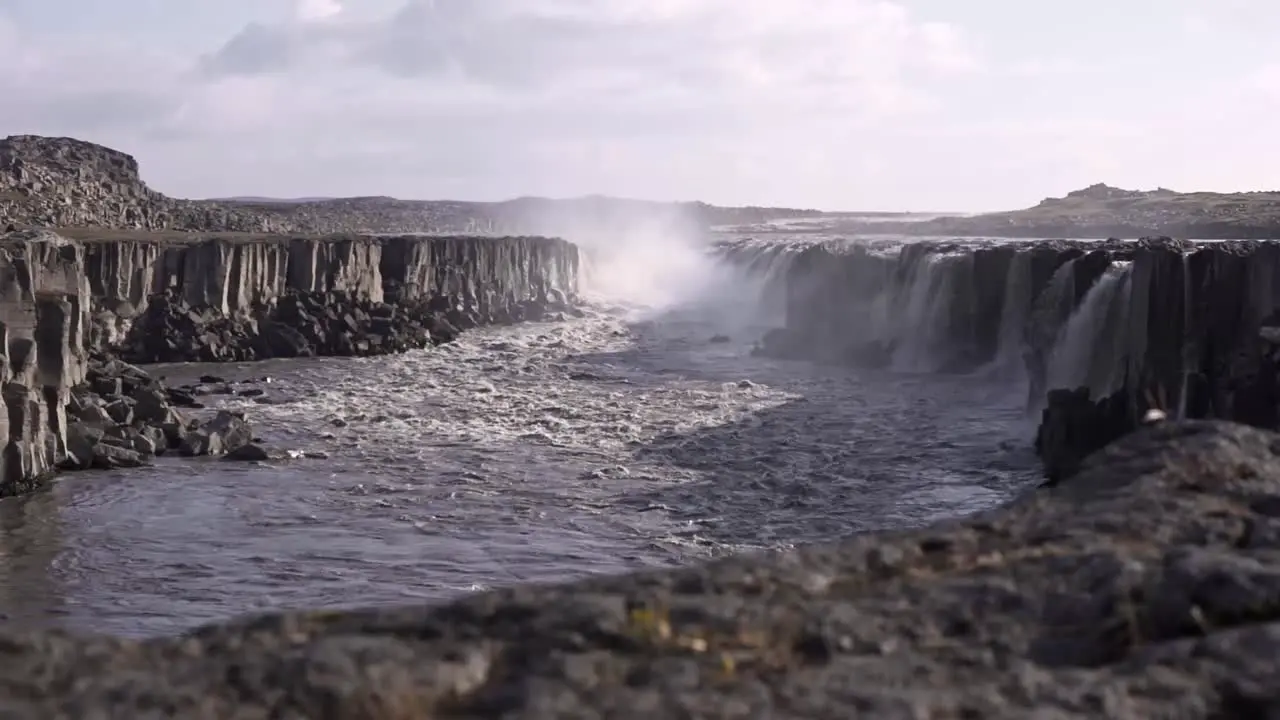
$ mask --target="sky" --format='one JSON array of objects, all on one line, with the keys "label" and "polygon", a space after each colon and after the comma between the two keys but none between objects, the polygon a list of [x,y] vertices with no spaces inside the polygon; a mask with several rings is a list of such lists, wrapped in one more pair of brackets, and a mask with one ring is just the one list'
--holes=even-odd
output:
[{"label": "sky", "polygon": [[1276,0],[1092,0],[1035,3],[1013,0],[140,0],[0,0],[0,134],[66,135],[115,147],[138,157],[145,180],[157,190],[179,197],[389,195],[403,198],[497,200],[526,195],[564,197],[595,193],[638,198],[850,210],[981,211],[1022,207],[1098,182],[1134,189],[1219,190],[1280,189],[1280,134],[1270,130],[1280,109],[1280,5]]}]

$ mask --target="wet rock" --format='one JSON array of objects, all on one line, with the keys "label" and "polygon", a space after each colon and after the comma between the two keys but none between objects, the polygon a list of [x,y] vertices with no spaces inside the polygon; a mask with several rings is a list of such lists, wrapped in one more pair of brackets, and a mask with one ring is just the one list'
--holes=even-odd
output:
[{"label": "wet rock", "polygon": [[73,421],[68,424],[67,435],[66,456],[63,460],[63,469],[87,469],[93,466],[95,454],[95,449],[102,440],[105,431],[99,426],[91,425],[83,422]]},{"label": "wet rock", "polygon": [[1051,390],[1037,430],[1035,448],[1043,463],[1048,484],[1053,485],[1076,473],[1084,459],[1135,429],[1138,425],[1132,421],[1127,399],[1122,392],[1097,402],[1091,400],[1088,387],[1072,390]]},{"label": "wet rock", "polygon": [[234,451],[249,444],[253,441],[252,431],[248,422],[243,415],[221,409],[212,419],[183,434],[179,441],[179,450],[181,454],[189,456],[220,455]]},{"label": "wet rock", "polygon": [[144,466],[146,462],[145,456],[141,452],[128,448],[106,442],[100,442],[93,447],[93,457],[91,467],[95,469],[105,469],[134,468]]},{"label": "wet rock", "polygon": [[222,459],[229,461],[242,461],[247,462],[262,461],[266,461],[271,458],[270,454],[262,445],[253,442],[244,445],[227,452]]}]

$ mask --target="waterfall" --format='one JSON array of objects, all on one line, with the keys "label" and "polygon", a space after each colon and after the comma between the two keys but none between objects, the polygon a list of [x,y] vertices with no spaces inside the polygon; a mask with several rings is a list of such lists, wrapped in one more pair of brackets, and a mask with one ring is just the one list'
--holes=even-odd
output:
[{"label": "waterfall", "polygon": [[1033,302],[1032,254],[1027,252],[1018,252],[1012,257],[1006,279],[1002,303],[996,356],[988,368],[989,373],[1010,379],[1021,379],[1025,374],[1025,362],[1023,357],[1027,321]]},{"label": "waterfall", "polygon": [[1128,322],[1130,263],[1116,263],[1112,264],[1087,293],[1078,307],[1059,331],[1049,358],[1047,389],[1088,387],[1091,399],[1097,400],[1109,395],[1122,387],[1127,359],[1125,334]]},{"label": "waterfall", "polygon": [[[916,263],[900,293],[894,293],[894,307],[882,308],[881,319],[887,322],[879,334],[893,338],[892,368],[906,372],[930,372],[938,370],[947,361],[957,304],[973,297],[963,285],[971,278],[973,255],[966,253],[959,255],[929,254]],[[900,307],[900,315],[892,310]]]},{"label": "waterfall", "polygon": [[813,243],[785,243],[747,239],[718,242],[709,249],[711,254],[730,273],[720,280],[727,285],[726,292],[751,308],[740,308],[751,311],[759,324],[775,326],[785,324],[788,284],[795,280],[789,276],[791,269],[800,254]]},{"label": "waterfall", "polygon": [[1183,320],[1182,334],[1183,338],[1181,364],[1180,371],[1181,375],[1178,396],[1178,403],[1175,419],[1185,419],[1187,415],[1188,393],[1190,374],[1190,370],[1194,365],[1196,360],[1194,356],[1196,348],[1191,330],[1192,317],[1191,298],[1191,282],[1190,254],[1184,252],[1181,257],[1182,285]]}]

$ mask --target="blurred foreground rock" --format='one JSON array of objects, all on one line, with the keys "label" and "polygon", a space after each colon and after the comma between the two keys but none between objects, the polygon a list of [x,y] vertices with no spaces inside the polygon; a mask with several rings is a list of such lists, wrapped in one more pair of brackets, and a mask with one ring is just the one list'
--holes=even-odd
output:
[{"label": "blurred foreground rock", "polygon": [[911,533],[871,535],[783,554],[747,555],[689,569],[593,579],[560,587],[522,587],[475,595],[445,606],[291,613],[239,620],[177,637],[140,642],[45,633],[3,635],[1,717],[28,718],[557,718],[1134,718],[1268,718],[1280,713],[1280,435],[1231,424],[1189,421],[1138,431],[1094,456],[1070,480],[987,515]]}]

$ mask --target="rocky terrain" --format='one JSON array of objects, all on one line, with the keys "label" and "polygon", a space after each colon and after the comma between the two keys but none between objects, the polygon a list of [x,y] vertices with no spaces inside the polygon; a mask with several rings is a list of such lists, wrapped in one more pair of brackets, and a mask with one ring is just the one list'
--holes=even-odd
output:
[{"label": "rocky terrain", "polygon": [[191,406],[193,401],[128,362],[224,361],[319,355],[374,355],[439,344],[476,325],[538,319],[574,310],[578,256],[574,245],[554,238],[344,235],[323,237],[133,233],[92,229],[71,231],[17,231],[0,236],[0,330],[5,431],[0,496],[28,491],[56,470],[133,466],[169,449],[191,455],[235,453],[252,444],[245,418],[222,414],[200,421],[182,416],[173,404]]},{"label": "rocky terrain", "polygon": [[75,139],[25,135],[0,139],[0,230],[10,223],[18,227],[90,227],[111,229],[294,234],[376,233],[402,234],[423,232],[564,235],[584,226],[603,231],[631,226],[639,220],[705,228],[716,225],[759,223],[773,218],[822,216],[817,210],[751,207],[729,208],[697,203],[662,203],[599,197],[559,200],[530,197],[495,203],[403,200],[386,197],[367,197],[285,201],[257,198],[194,200],[171,198],[149,188],[141,178],[137,159],[120,151]]},{"label": "rocky terrain", "polygon": [[1061,198],[1047,198],[1033,208],[968,216],[942,217],[921,222],[893,223],[859,220],[839,223],[833,231],[855,233],[899,233],[936,236],[1035,238],[1135,238],[1156,235],[1193,239],[1280,239],[1280,191],[1228,193],[1198,192],[1182,193],[1162,188],[1152,191],[1132,191],[1096,184],[1070,193]]},{"label": "rocky terrain", "polygon": [[1280,435],[1227,424],[1188,422],[1137,432],[1095,456],[1070,480],[984,516],[916,532],[865,536],[786,553],[738,557],[680,570],[594,579],[563,586],[525,586],[474,595],[444,606],[285,613],[241,619],[170,638],[142,641],[4,630],[1,707],[6,718],[341,718],[348,720],[423,718],[897,718],[1177,718],[1216,720],[1273,717],[1280,709],[1277,659],[1280,558]]}]

